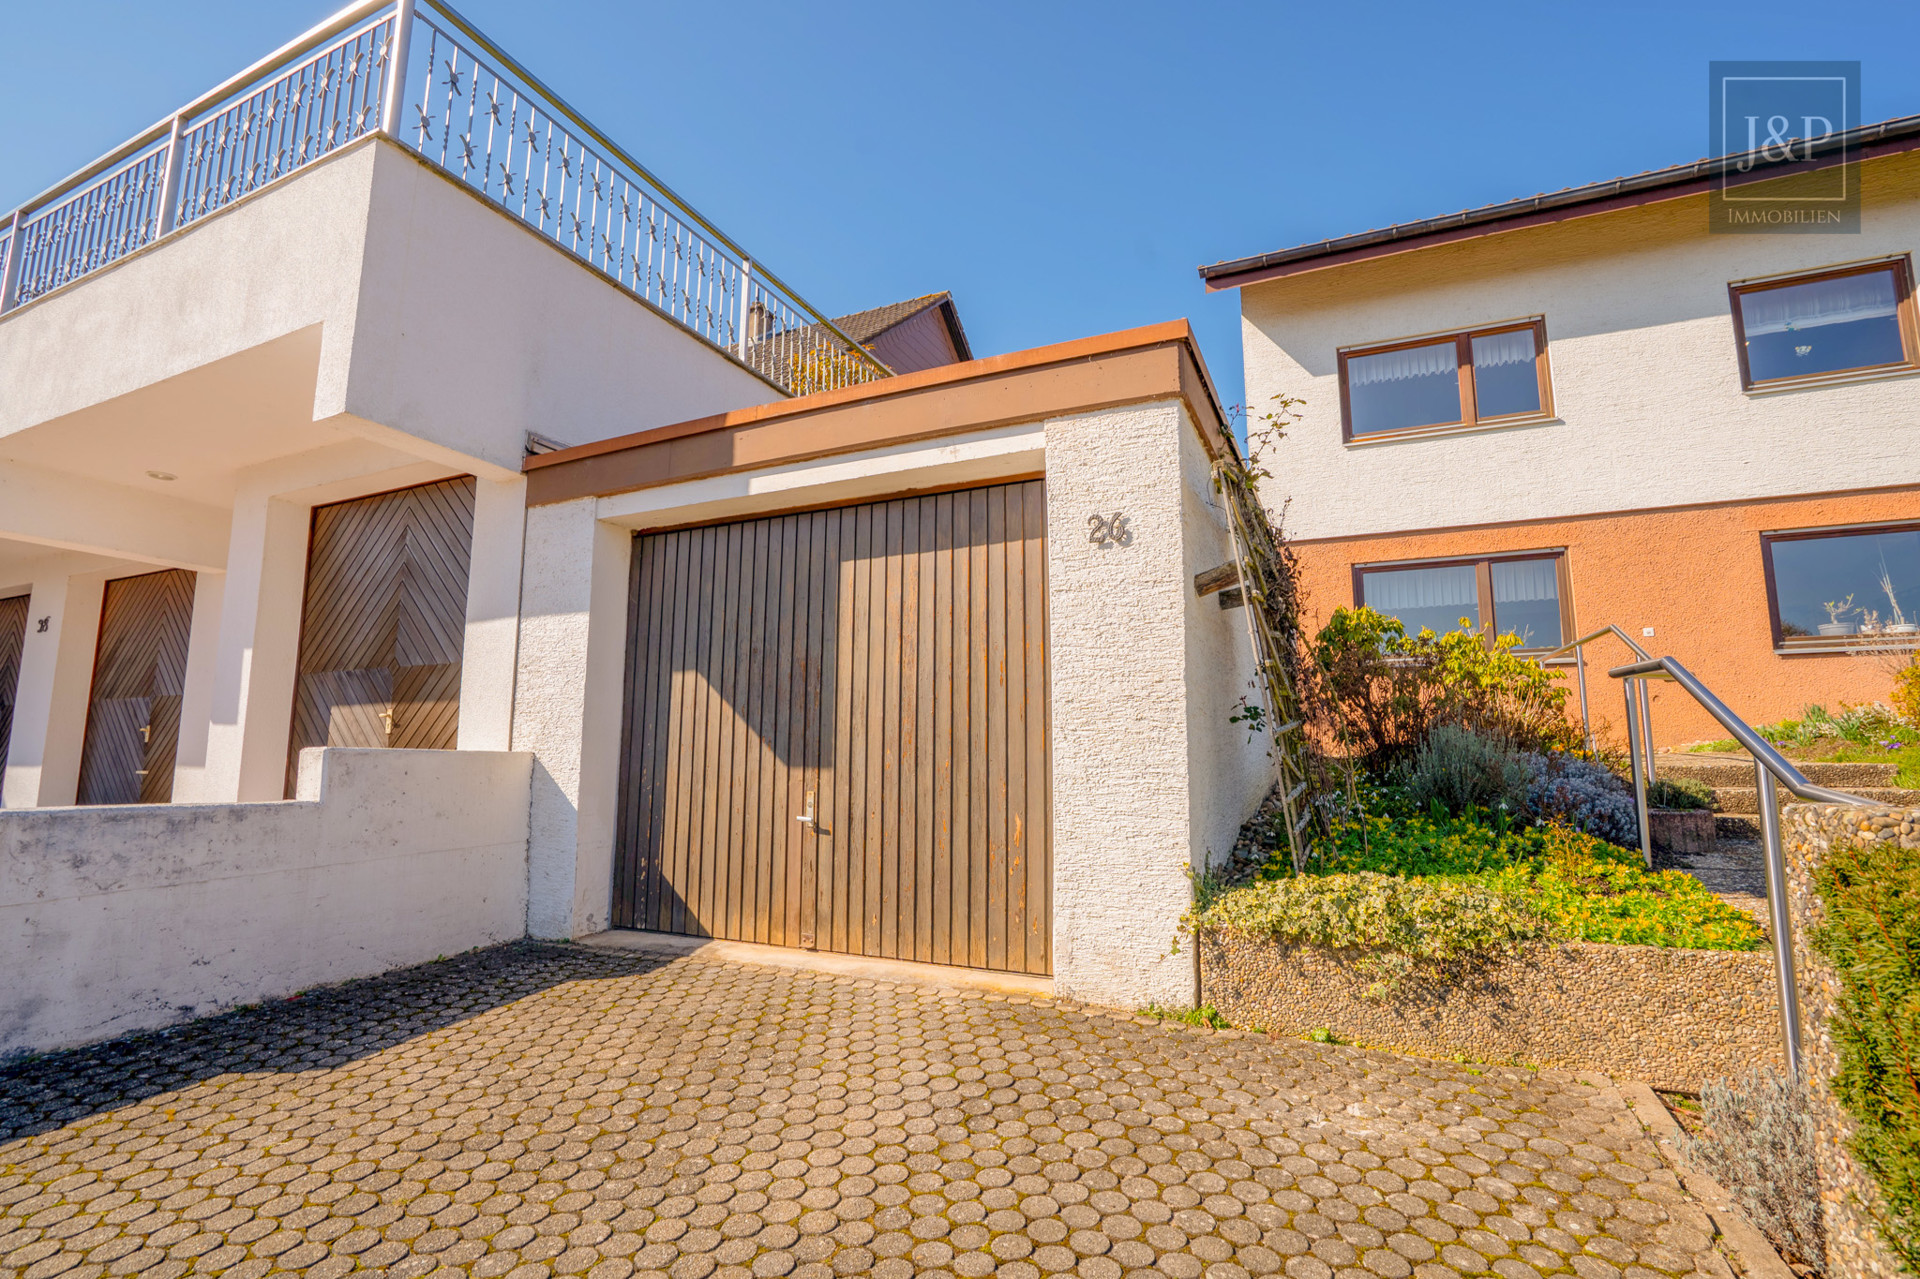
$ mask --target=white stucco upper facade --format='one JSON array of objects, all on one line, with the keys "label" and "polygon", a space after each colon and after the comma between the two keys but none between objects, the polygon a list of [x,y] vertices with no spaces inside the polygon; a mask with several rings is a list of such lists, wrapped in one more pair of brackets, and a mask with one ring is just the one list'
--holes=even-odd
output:
[{"label": "white stucco upper facade", "polygon": [[[1304,399],[1303,415],[1271,457],[1294,538],[1325,538],[1920,483],[1920,377],[1909,374],[1787,391],[1743,391],[1729,293],[1733,283],[1920,251],[1920,154],[1908,153],[1862,164],[1863,228],[1858,235],[1708,234],[1705,196],[1691,197],[1390,255],[1245,286],[1242,300],[1247,399],[1256,417],[1280,394]],[[1337,366],[1340,349],[1544,316],[1555,417],[1547,422],[1352,444],[1343,441]]]}]

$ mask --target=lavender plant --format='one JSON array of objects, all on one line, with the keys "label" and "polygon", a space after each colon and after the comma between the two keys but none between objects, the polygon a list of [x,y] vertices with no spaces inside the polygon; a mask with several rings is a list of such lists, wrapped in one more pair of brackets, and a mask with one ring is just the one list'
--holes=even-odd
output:
[{"label": "lavender plant", "polygon": [[1560,820],[1576,829],[1624,847],[1635,847],[1639,844],[1638,816],[1632,793],[1616,774],[1597,762],[1567,755],[1526,753],[1521,757],[1531,777],[1526,803],[1536,817]]}]

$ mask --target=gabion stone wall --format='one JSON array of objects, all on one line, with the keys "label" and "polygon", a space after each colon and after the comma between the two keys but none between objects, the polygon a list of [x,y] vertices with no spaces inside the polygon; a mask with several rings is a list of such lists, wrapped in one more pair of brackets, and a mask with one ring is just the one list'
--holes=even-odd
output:
[{"label": "gabion stone wall", "polygon": [[1806,1072],[1814,1104],[1822,1196],[1826,1228],[1828,1279],[1892,1279],[1903,1272],[1899,1262],[1875,1232],[1873,1217],[1878,1198],[1876,1189],[1846,1151],[1853,1126],[1827,1085],[1840,1065],[1829,1028],[1836,1005],[1837,975],[1807,946],[1808,931],[1825,917],[1812,878],[1831,847],[1853,842],[1892,840],[1920,856],[1920,809],[1861,808],[1832,805],[1793,805],[1785,810],[1783,825],[1798,984],[1801,999]]},{"label": "gabion stone wall", "polygon": [[1233,1023],[1297,1037],[1322,1028],[1344,1042],[1419,1055],[1599,1072],[1685,1093],[1763,1061],[1784,1061],[1771,954],[1581,943],[1525,945],[1514,955],[1461,966],[1442,979],[1415,977],[1383,997],[1368,995],[1379,976],[1363,967],[1363,954],[1210,933],[1201,939],[1202,997]]}]

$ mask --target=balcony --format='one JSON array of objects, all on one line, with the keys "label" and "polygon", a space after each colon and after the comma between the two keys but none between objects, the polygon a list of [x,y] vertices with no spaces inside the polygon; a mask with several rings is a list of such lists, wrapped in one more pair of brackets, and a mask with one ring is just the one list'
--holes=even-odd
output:
[{"label": "balcony", "polygon": [[0,315],[46,296],[172,234],[372,133],[384,134],[613,282],[640,302],[793,396],[864,383],[892,373],[448,5],[420,0],[353,4],[0,220]]}]

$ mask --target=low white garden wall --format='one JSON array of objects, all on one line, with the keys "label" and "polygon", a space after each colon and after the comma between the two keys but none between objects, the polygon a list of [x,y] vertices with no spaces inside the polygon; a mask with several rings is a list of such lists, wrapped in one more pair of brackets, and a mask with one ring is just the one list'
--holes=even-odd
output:
[{"label": "low white garden wall", "polygon": [[0,1058],[86,1043],[524,936],[530,753],[333,749],[304,751],[296,801],[226,805],[139,805],[0,810]]}]

